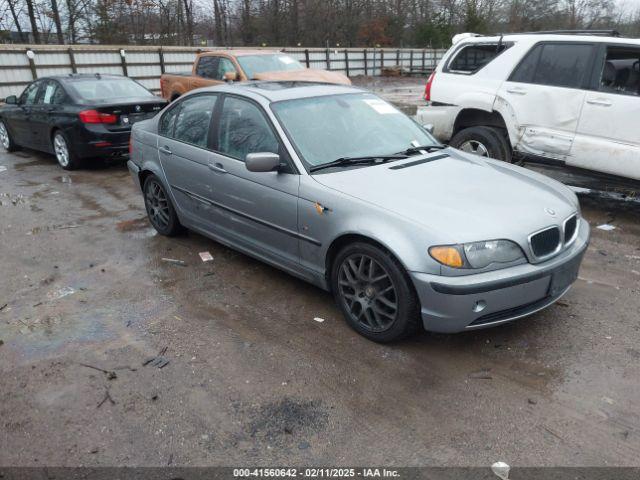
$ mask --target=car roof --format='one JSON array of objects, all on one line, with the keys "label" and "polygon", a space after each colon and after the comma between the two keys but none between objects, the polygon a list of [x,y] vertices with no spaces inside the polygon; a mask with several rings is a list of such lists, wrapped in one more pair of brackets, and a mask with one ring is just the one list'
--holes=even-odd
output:
[{"label": "car roof", "polygon": [[580,34],[526,33],[509,33],[509,34],[489,36],[471,36],[460,39],[459,43],[478,43],[504,41],[527,41],[534,43],[541,41],[568,42],[608,43],[632,45],[640,45],[640,39],[634,38]]},{"label": "car roof", "polygon": [[246,49],[239,50],[227,49],[223,50],[205,51],[201,52],[201,56],[216,55],[229,55],[238,57],[242,56],[253,55],[251,56],[260,55],[266,55],[283,54],[285,53],[277,50]]},{"label": "car roof", "polygon": [[219,92],[244,94],[253,97],[259,96],[271,102],[294,99],[332,95],[365,92],[365,90],[352,86],[313,82],[289,81],[253,81],[251,82],[240,82],[199,89],[199,91],[215,91]]},{"label": "car roof", "polygon": [[93,73],[89,74],[77,74],[57,75],[42,77],[38,80],[47,79],[54,79],[59,81],[68,82],[66,81],[85,80],[90,79],[99,80],[107,78],[129,78],[122,75],[114,74],[110,74]]}]

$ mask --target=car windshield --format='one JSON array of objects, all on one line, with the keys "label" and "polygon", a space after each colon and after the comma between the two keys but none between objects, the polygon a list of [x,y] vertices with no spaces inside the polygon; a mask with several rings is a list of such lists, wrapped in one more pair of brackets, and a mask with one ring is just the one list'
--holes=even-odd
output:
[{"label": "car windshield", "polygon": [[304,69],[301,63],[289,56],[282,54],[275,54],[271,55],[256,55],[238,56],[238,61],[248,79],[253,79],[257,74],[265,72],[284,71],[300,70]]},{"label": "car windshield", "polygon": [[154,95],[140,84],[128,78],[109,78],[103,77],[99,78],[74,79],[67,84],[72,93],[78,98],[81,103],[109,103],[115,100],[120,100],[130,98],[153,97]]},{"label": "car windshield", "polygon": [[365,93],[355,93],[306,98],[276,102],[270,105],[302,159],[311,167],[327,163],[343,157],[359,157],[391,154],[404,151],[413,145],[439,145],[437,141],[425,130],[404,114],[388,103],[373,94]]}]

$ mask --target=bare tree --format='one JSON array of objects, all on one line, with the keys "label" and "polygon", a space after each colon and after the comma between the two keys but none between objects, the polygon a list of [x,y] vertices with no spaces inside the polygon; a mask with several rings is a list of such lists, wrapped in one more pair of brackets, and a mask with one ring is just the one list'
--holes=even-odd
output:
[{"label": "bare tree", "polygon": [[36,11],[33,0],[26,0],[28,12],[29,19],[31,26],[33,39],[36,44],[40,44],[40,36],[36,18]]},{"label": "bare tree", "polygon": [[51,14],[53,18],[56,28],[57,40],[59,44],[65,44],[64,40],[59,10],[58,7],[57,0],[51,0]]}]

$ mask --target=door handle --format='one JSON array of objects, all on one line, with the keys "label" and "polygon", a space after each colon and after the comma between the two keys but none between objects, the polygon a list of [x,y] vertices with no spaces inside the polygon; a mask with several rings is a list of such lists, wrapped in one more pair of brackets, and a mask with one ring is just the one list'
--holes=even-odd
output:
[{"label": "door handle", "polygon": [[587,100],[588,105],[589,104],[601,106],[608,107],[612,105],[612,102],[606,100],[600,99],[591,99]]},{"label": "door handle", "polygon": [[525,89],[519,88],[509,88],[508,87],[507,92],[514,94],[521,95],[526,95],[527,91]]},{"label": "door handle", "polygon": [[226,169],[223,167],[221,163],[209,163],[208,166],[210,170],[220,173],[227,173]]},{"label": "door handle", "polygon": [[160,147],[159,150],[160,152],[165,154],[167,155],[171,155],[172,153],[170,149],[166,146],[162,146],[164,147]]}]

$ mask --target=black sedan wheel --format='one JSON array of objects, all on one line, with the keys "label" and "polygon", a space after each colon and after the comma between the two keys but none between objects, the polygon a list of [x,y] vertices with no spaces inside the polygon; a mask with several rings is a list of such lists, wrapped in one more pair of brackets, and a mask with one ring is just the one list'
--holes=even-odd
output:
[{"label": "black sedan wheel", "polygon": [[59,165],[66,170],[72,170],[79,167],[79,162],[69,144],[64,134],[60,131],[56,131],[52,138],[54,153]]},{"label": "black sedan wheel", "polygon": [[178,234],[182,229],[170,199],[167,194],[162,184],[156,176],[152,175],[146,179],[143,187],[144,193],[145,205],[149,220],[155,229],[162,235],[171,236]]},{"label": "black sedan wheel", "polygon": [[372,340],[380,342],[390,342],[407,336],[417,330],[419,314],[417,297],[403,268],[391,254],[373,245],[366,243],[355,243],[344,248],[335,258],[332,271],[332,288],[337,302],[351,327],[361,334]]},{"label": "black sedan wheel", "polygon": [[18,146],[14,142],[10,135],[7,127],[4,121],[0,120],[0,144],[6,151],[11,152],[17,150]]}]

